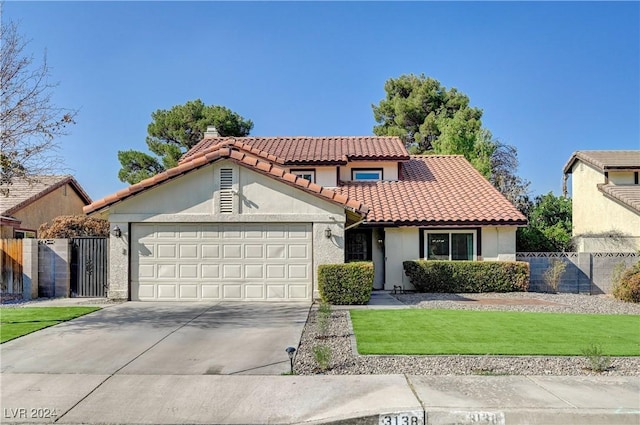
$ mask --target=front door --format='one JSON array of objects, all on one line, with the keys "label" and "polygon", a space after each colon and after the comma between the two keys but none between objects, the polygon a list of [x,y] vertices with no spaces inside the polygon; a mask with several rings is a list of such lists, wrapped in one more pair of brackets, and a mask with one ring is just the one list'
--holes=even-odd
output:
[{"label": "front door", "polygon": [[360,261],[372,261],[372,229],[353,229],[346,232],[345,262]]}]

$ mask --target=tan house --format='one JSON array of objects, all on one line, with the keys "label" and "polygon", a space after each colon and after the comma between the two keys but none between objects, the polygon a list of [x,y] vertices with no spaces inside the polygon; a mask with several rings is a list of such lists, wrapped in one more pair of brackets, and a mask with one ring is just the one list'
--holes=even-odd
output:
[{"label": "tan house", "polygon": [[91,199],[74,178],[68,175],[44,175],[31,177],[28,181],[23,179],[13,181],[8,196],[0,195],[0,238],[37,238],[37,231],[40,225],[62,215],[83,215],[83,207],[91,203]]},{"label": "tan house", "polygon": [[398,137],[266,137],[224,138],[208,132],[201,142],[183,156],[178,166],[95,202],[85,208],[85,213],[107,217],[111,224],[109,297],[140,300],[310,300],[317,292],[317,268],[320,264],[362,260],[373,261],[375,268],[375,288],[393,289],[394,284],[411,287],[403,271],[403,260],[422,258],[454,260],[515,260],[515,233],[518,226],[526,225],[526,218],[461,156],[410,156]]},{"label": "tan house", "polygon": [[576,247],[578,252],[634,252],[640,250],[640,186],[639,182],[640,164],[640,150],[603,150],[601,151],[577,151],[570,158],[563,170],[565,178],[571,175],[573,224],[573,235],[576,239]]}]

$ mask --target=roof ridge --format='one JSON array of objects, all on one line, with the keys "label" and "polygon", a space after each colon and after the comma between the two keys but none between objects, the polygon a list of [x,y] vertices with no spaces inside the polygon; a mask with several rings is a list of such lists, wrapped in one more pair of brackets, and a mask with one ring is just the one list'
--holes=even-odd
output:
[{"label": "roof ridge", "polygon": [[[218,144],[218,149],[200,153],[196,156],[188,158],[177,166],[109,195],[82,208],[87,215],[128,198],[150,188],[166,182],[189,172],[210,164],[222,158],[229,159],[245,167],[269,176],[289,185],[296,187],[313,195],[338,204],[363,215],[367,214],[369,208],[362,203],[331,189],[312,183],[301,177],[288,172],[272,163],[270,159],[263,160],[252,155],[244,149],[236,150],[231,147]],[[234,143],[232,147],[237,147]]]}]

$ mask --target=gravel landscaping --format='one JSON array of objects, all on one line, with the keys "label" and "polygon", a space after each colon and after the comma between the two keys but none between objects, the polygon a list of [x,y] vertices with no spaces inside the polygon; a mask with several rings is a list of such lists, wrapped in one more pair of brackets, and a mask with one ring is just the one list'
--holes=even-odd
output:
[{"label": "gravel landscaping", "polygon": [[[310,375],[321,373],[336,375],[377,374],[450,375],[554,375],[558,376],[597,375],[640,376],[640,357],[612,357],[609,369],[602,372],[593,372],[588,368],[589,362],[587,357],[501,356],[361,356],[356,353],[348,310],[333,306],[325,337],[318,333],[318,306],[314,305],[305,326],[293,369],[300,375]],[[595,296],[570,294],[518,293],[499,294],[396,294],[396,298],[412,308],[460,309],[475,310],[498,310],[540,312],[609,314],[629,314],[640,315],[640,305],[618,301],[606,295]],[[322,344],[330,346],[332,353],[328,371],[320,371],[312,351],[313,347]],[[640,329],[637,337],[640,341]]]}]

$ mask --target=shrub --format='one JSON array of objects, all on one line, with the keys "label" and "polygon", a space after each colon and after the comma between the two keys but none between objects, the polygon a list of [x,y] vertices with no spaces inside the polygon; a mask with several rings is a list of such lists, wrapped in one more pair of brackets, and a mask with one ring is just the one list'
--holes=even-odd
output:
[{"label": "shrub", "polygon": [[590,346],[581,350],[584,357],[585,357],[589,364],[588,369],[597,372],[601,372],[605,371],[609,368],[610,364],[610,358],[604,354],[603,350],[600,346],[595,344],[591,344]]},{"label": "shrub", "polygon": [[323,344],[313,346],[312,351],[316,362],[320,371],[326,371],[329,369],[329,365],[332,357],[332,351],[330,347]]},{"label": "shrub", "polygon": [[45,223],[40,226],[38,230],[38,237],[42,239],[45,238],[65,238],[90,236],[109,237],[109,222],[106,220],[85,216],[60,216],[53,219],[51,223]]},{"label": "shrub", "polygon": [[561,278],[564,273],[566,269],[566,263],[563,261],[555,258],[550,260],[550,265],[544,273],[543,278],[546,284],[550,287],[553,292],[558,292],[559,287]]},{"label": "shrub", "polygon": [[344,264],[328,264],[320,265],[318,269],[318,288],[323,301],[331,304],[338,305],[366,304],[370,299],[373,286],[374,272],[374,268],[372,262],[353,262]]},{"label": "shrub", "polygon": [[640,303],[640,261],[633,266],[624,271],[620,277],[618,282],[614,283],[613,293],[614,297],[620,300],[629,302]]},{"label": "shrub", "polygon": [[330,321],[331,311],[331,305],[325,302],[322,302],[319,307],[317,313],[317,327],[320,338],[325,338],[327,335]]},{"label": "shrub", "polygon": [[509,262],[487,261],[483,262],[455,261],[412,260],[403,262],[404,269],[412,284],[418,292],[463,293],[528,291],[530,279],[529,264],[525,262]]}]

